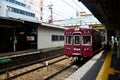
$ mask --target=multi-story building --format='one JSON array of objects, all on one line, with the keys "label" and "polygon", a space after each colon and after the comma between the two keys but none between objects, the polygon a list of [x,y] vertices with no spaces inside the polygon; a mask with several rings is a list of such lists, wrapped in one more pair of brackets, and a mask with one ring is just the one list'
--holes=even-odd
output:
[{"label": "multi-story building", "polygon": [[32,4],[34,0],[0,0],[0,15],[1,17],[14,18],[16,19],[29,21],[36,22],[40,22],[40,19],[42,19],[40,16],[40,14],[39,16],[37,12],[35,12],[35,8],[34,10],[32,6],[34,6]]},{"label": "multi-story building", "polygon": [[43,0],[28,0],[30,4],[31,8],[35,13],[38,18],[38,21],[41,22],[42,22],[43,12]]}]

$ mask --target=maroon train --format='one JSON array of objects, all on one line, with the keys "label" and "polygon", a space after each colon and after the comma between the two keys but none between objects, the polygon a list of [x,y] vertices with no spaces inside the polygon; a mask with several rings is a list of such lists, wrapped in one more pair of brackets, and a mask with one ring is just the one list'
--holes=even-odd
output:
[{"label": "maroon train", "polygon": [[102,46],[102,42],[104,41],[104,37],[102,33],[101,35],[101,32],[93,30],[94,29],[88,28],[82,28],[76,27],[78,28],[74,28],[66,29],[64,32],[65,41],[64,46],[64,54],[70,57],[74,57],[78,59],[80,59],[89,58],[93,56],[96,51],[100,50],[100,49]]}]

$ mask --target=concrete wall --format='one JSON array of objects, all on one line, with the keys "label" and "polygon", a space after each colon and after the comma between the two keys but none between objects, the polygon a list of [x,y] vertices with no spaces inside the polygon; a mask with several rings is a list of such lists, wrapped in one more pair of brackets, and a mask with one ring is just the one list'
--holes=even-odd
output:
[{"label": "concrete wall", "polygon": [[60,29],[57,29],[49,27],[41,26],[43,27],[39,27],[38,30],[38,37],[37,44],[38,42],[37,48],[39,49],[50,48],[55,47],[59,47],[64,45],[64,41],[52,41],[52,35],[64,35],[64,30]]}]

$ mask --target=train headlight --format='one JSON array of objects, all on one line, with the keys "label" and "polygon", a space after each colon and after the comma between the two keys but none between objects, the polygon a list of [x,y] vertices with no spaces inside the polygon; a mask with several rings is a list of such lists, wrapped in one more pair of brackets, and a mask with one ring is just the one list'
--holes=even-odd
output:
[{"label": "train headlight", "polygon": [[85,51],[88,49],[84,48],[84,52]]},{"label": "train headlight", "polygon": [[86,49],[89,50],[89,48]]},{"label": "train headlight", "polygon": [[89,51],[91,49],[87,48],[84,48],[84,51]]},{"label": "train headlight", "polygon": [[84,48],[84,51],[90,51],[90,49],[88,48]]},{"label": "train headlight", "polygon": [[67,47],[66,49],[70,50],[71,49]]}]

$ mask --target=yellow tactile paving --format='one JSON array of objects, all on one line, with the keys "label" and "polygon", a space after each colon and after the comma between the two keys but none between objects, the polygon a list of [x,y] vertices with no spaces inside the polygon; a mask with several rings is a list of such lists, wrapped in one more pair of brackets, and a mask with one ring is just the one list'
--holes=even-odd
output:
[{"label": "yellow tactile paving", "polygon": [[109,52],[103,64],[101,70],[100,68],[100,72],[99,72],[97,77],[96,80],[108,80],[109,74],[113,74],[113,76],[115,72],[120,73],[120,71],[113,69],[115,68],[110,68],[112,58],[112,54],[113,53]]}]

